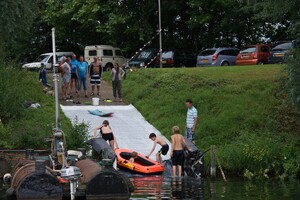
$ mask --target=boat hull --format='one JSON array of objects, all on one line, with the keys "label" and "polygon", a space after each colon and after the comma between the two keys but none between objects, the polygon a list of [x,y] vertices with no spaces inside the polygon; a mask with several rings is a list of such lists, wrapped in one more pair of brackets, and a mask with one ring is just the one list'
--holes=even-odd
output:
[{"label": "boat hull", "polygon": [[117,158],[117,163],[118,167],[128,170],[132,172],[144,174],[159,174],[163,173],[164,169],[164,166],[161,164],[148,158],[141,154],[138,154],[137,159],[136,157],[135,162],[130,162],[129,160],[131,156],[132,150],[124,149],[116,149],[115,151]]}]

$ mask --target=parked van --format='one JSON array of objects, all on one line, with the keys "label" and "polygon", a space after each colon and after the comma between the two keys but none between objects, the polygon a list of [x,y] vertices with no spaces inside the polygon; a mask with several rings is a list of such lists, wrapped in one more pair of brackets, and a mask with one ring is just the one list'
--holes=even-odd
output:
[{"label": "parked van", "polygon": [[149,67],[153,67],[155,66],[155,62],[154,61],[156,56],[158,56],[158,49],[145,49],[141,51],[136,55],[128,62],[127,67],[132,68],[130,67],[138,68],[142,68],[146,66]]},{"label": "parked van", "polygon": [[[46,68],[46,69],[50,70],[53,69],[53,53],[43,53],[45,54],[41,54],[35,61],[31,63],[27,63],[22,66],[22,68],[30,70],[38,70],[41,66],[42,62]],[[59,61],[63,56],[70,57],[72,56],[73,52],[56,52],[56,62],[58,63]]]},{"label": "parked van", "polygon": [[[162,50],[162,63],[163,67],[195,67],[197,62],[197,54],[193,52],[189,51],[182,50],[176,49],[178,50],[171,49],[167,49],[169,50]],[[155,61],[155,63],[156,67],[160,66],[160,63],[159,56],[158,56]]]},{"label": "parked van", "polygon": [[220,47],[218,48],[208,48],[204,50],[201,52],[200,53],[197,58],[197,66],[228,66],[235,65],[236,63],[236,56],[238,55],[239,51],[239,49],[231,47]]},{"label": "parked van", "polygon": [[114,63],[118,63],[120,67],[121,66],[125,64],[126,64],[127,60],[123,55],[120,49],[112,46],[110,45],[94,45],[90,46],[86,46],[84,51],[84,55],[85,61],[89,64],[94,61],[93,57],[96,56],[101,60],[102,65],[104,68],[104,70],[108,70],[108,71],[112,69]]}]

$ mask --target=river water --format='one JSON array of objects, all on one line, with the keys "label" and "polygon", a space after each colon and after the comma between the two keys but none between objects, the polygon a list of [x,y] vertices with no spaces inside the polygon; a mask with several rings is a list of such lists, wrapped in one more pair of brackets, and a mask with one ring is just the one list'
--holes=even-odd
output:
[{"label": "river water", "polygon": [[[131,200],[156,199],[190,199],[205,200],[209,199],[216,200],[220,199],[229,200],[237,199],[248,200],[296,200],[300,199],[300,180],[284,181],[272,180],[261,182],[248,181],[238,178],[229,178],[225,183],[221,178],[214,181],[206,178],[200,180],[192,178],[175,178],[159,176],[134,176],[130,178],[136,190],[132,193]],[[2,180],[0,180],[0,200],[6,200],[5,193],[7,187],[3,186]]]}]

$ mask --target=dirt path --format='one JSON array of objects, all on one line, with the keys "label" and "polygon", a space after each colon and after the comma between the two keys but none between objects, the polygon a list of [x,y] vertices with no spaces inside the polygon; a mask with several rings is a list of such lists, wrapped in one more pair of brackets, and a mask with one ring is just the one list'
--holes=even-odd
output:
[{"label": "dirt path", "polygon": [[[115,101],[114,100],[111,82],[101,81],[100,92],[100,96],[97,96],[95,93],[92,97],[91,95],[91,91],[92,92],[90,83],[88,78],[87,84],[88,98],[84,97],[84,91],[82,87],[81,90],[80,98],[78,99],[77,95],[73,92],[69,95],[73,98],[65,100],[63,98],[61,85],[60,76],[59,74],[58,86],[59,98],[59,103],[65,106],[77,106],[88,105],[92,105],[92,98],[99,98],[100,100],[99,106],[100,105],[105,105],[109,106],[118,105],[128,105],[123,98],[123,102]],[[48,75],[48,83],[53,83],[51,79],[52,75],[50,72]],[[81,104],[76,104],[77,101],[81,102]],[[110,101],[104,101],[108,99],[112,100]],[[96,87],[95,90],[96,92]]]}]

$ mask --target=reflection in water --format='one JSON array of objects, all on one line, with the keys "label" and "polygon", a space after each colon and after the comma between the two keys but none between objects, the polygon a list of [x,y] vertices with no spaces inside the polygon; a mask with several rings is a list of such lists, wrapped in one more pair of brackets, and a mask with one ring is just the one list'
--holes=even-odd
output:
[{"label": "reflection in water", "polygon": [[202,184],[200,179],[190,178],[167,177],[159,176],[138,176],[130,178],[135,188],[135,190],[132,195],[131,199],[144,199],[142,198],[151,199],[200,199],[198,200],[204,199],[203,194]]}]

